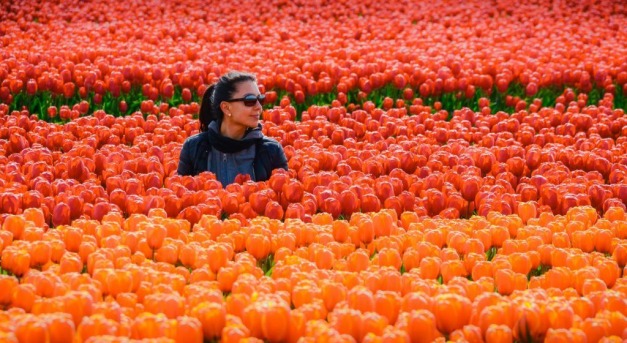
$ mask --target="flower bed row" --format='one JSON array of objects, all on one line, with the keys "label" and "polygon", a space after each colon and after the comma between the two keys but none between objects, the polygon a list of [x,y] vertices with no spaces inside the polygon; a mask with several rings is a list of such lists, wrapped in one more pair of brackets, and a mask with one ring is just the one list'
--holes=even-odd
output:
[{"label": "flower bed row", "polygon": [[231,343],[247,337],[248,341],[293,342],[323,337],[331,341],[394,342],[428,342],[438,339],[498,342],[519,341],[557,341],[563,339],[612,342],[627,338],[627,243],[627,219],[624,209],[614,206],[600,219],[593,207],[574,207],[564,215],[543,214],[525,220],[519,216],[490,212],[487,217],[475,216],[469,219],[419,219],[415,212],[403,212],[399,218],[393,210],[353,215],[350,220],[335,220],[328,214],[316,214],[310,224],[293,218],[284,222],[259,216],[244,225],[239,221],[207,215],[194,225],[183,219],[167,218],[164,210],[152,209],[148,216],[138,213],[127,218],[115,213],[106,214],[101,221],[80,219],[53,229],[44,229],[42,210],[34,209],[7,218],[2,226],[1,267],[8,275],[0,275],[1,295],[0,334],[4,340],[21,342],[120,341],[127,339],[153,339],[200,342],[211,338]]},{"label": "flower bed row", "polygon": [[573,93],[564,92],[564,105],[517,112],[510,116],[502,112],[492,114],[486,102],[480,113],[465,109],[449,114],[442,110],[435,112],[418,99],[413,102],[408,113],[404,107],[384,110],[369,102],[351,112],[339,104],[329,107],[312,106],[295,122],[295,109],[288,103],[263,112],[265,134],[278,140],[284,146],[290,171],[276,171],[267,182],[253,182],[242,177],[224,189],[210,172],[194,177],[176,175],[179,152],[184,140],[198,131],[198,122],[191,113],[197,110],[197,104],[169,108],[163,105],[146,108],[148,113],[116,118],[102,111],[61,125],[39,121],[24,111],[7,113],[8,107],[0,104],[0,177],[2,216],[21,213],[26,208],[43,208],[46,225],[53,226],[65,224],[82,217],[100,219],[108,212],[115,211],[128,215],[139,213],[147,214],[153,208],[163,208],[169,216],[184,218],[194,225],[204,213],[247,220],[262,214],[274,219],[299,218],[307,222],[319,211],[330,213],[335,218],[348,218],[355,212],[376,212],[383,208],[394,209],[399,216],[403,211],[415,211],[419,216],[468,217],[474,213],[486,216],[491,209],[506,214],[517,213],[518,203],[532,203],[533,213],[548,212],[564,214],[573,206],[590,205],[602,214],[613,205],[624,208],[627,201],[627,120],[622,109],[612,109],[612,98],[608,96],[598,106],[586,105],[584,96],[576,100]]},{"label": "flower bed row", "polygon": [[[143,2],[136,4],[137,11],[145,14],[140,20],[130,17],[113,2],[87,3],[72,9],[62,4],[33,4],[26,2],[0,9],[2,40],[4,54],[0,58],[0,100],[18,110],[25,106],[43,119],[68,119],[84,112],[87,100],[89,113],[101,108],[112,114],[127,114],[139,109],[142,100],[167,101],[174,105],[195,100],[218,76],[231,69],[255,71],[264,90],[276,92],[273,102],[287,94],[298,104],[321,95],[355,103],[361,102],[374,91],[381,91],[377,104],[386,96],[397,98],[413,94],[441,100],[447,109],[460,108],[465,99],[474,99],[476,94],[501,93],[518,97],[507,106],[519,109],[537,96],[548,106],[566,86],[600,99],[606,91],[620,98],[623,107],[627,80],[624,40],[625,15],[621,5],[611,2],[595,4],[548,4],[541,2],[521,6],[493,5],[479,1],[468,2],[465,9],[452,9],[438,2],[394,4],[367,1],[356,4],[318,3],[306,4],[275,1],[251,4],[261,16],[240,15],[236,7],[243,4],[223,3],[220,9],[198,17],[190,13],[205,13],[203,1],[191,1],[184,4],[165,2],[156,11],[153,5]],[[495,101],[493,105],[500,110],[506,107]],[[170,20],[164,21],[161,14],[168,12]],[[68,111],[61,112],[62,105],[68,105]],[[92,13],[108,13],[100,18]]]}]

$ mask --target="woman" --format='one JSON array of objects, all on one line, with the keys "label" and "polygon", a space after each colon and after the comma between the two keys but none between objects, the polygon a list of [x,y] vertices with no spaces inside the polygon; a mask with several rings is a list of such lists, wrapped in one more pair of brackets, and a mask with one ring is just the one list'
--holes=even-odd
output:
[{"label": "woman", "polygon": [[219,81],[208,88],[203,95],[199,113],[200,133],[190,137],[184,142],[177,171],[179,175],[196,175],[205,171],[213,172],[224,187],[233,182],[238,174],[247,174],[255,181],[264,181],[269,179],[273,170],[279,168],[288,169],[286,156],[281,145],[275,140],[264,136],[259,121],[265,96],[261,95],[254,75],[240,72],[230,72],[220,77]]}]

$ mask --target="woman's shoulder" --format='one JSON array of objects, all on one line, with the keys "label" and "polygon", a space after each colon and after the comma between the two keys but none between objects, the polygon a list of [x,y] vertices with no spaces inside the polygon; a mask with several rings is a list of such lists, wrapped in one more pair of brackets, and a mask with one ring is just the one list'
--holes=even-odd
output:
[{"label": "woman's shoulder", "polygon": [[184,144],[185,145],[197,145],[201,142],[205,142],[207,141],[206,136],[207,136],[207,132],[200,132],[198,133],[190,136],[185,139]]},{"label": "woman's shoulder", "polygon": [[287,161],[285,153],[283,148],[281,144],[276,140],[272,138],[264,136],[259,145],[256,156],[257,160],[262,162],[261,165],[264,165],[266,169],[267,177],[269,177],[272,170],[278,168],[282,168],[288,170]]},{"label": "woman's shoulder", "polygon": [[260,144],[263,148],[273,150],[281,149],[282,151],[282,147],[281,145],[278,141],[273,138],[265,136],[262,136],[264,137],[260,140]]},{"label": "woman's shoulder", "polygon": [[206,136],[207,134],[207,132],[200,132],[186,138],[185,142],[194,142],[203,140]]},{"label": "woman's shoulder", "polygon": [[196,134],[195,134],[186,138],[183,144],[182,149],[182,150],[193,153],[195,151],[202,145],[209,145],[208,140],[206,137],[206,132],[201,132]]}]

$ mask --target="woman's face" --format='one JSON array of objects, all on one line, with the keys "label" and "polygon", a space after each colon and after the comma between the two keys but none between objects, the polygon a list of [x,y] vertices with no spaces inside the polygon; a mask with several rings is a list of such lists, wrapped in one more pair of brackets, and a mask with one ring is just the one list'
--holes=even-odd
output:
[{"label": "woman's face", "polygon": [[[260,116],[262,112],[262,106],[257,100],[253,106],[246,106],[244,101],[234,101],[230,102],[223,102],[222,107],[224,118],[223,122],[227,124],[247,128],[256,128],[258,125]],[[236,90],[230,99],[236,99],[243,98],[247,96],[256,96],[260,95],[259,89],[256,82],[247,81],[236,84]]]}]

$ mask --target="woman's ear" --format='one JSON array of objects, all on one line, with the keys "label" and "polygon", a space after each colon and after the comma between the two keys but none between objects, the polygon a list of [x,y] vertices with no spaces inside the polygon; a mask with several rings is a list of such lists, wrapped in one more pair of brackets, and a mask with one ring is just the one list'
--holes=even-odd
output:
[{"label": "woman's ear", "polygon": [[224,101],[220,103],[220,107],[225,116],[231,116],[230,107],[229,103],[225,101]]}]

